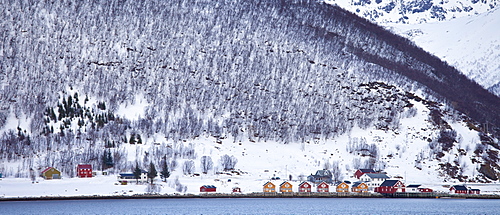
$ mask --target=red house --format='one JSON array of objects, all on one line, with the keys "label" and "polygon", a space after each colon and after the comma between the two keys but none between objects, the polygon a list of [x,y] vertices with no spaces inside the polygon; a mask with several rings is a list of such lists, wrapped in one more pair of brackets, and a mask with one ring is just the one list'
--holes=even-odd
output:
[{"label": "red house", "polygon": [[216,187],[213,185],[204,185],[200,187],[200,192],[216,192]]},{"label": "red house", "polygon": [[77,167],[77,177],[82,178],[91,178],[93,176],[92,173],[92,165],[88,164],[78,164]]},{"label": "red house", "polygon": [[317,192],[329,192],[329,185],[325,182],[321,182],[321,183],[317,185]]},{"label": "red house", "polygon": [[367,173],[377,173],[372,169],[359,169],[355,172],[354,176],[358,179],[364,174]]},{"label": "red house", "polygon": [[434,192],[432,189],[428,188],[418,188],[419,192],[426,193],[430,193]]},{"label": "red house", "polygon": [[299,192],[311,192],[311,186],[310,184],[306,182],[303,182],[299,184]]},{"label": "red house", "polygon": [[241,188],[237,187],[233,187],[232,190],[233,193],[241,193]]},{"label": "red house", "polygon": [[469,189],[469,194],[480,194],[480,190],[478,189]]},{"label": "red house", "polygon": [[380,186],[375,188],[375,192],[380,193],[387,193],[392,194],[398,192],[405,192],[405,186],[401,181],[397,180],[385,180]]},{"label": "red house", "polygon": [[466,186],[462,185],[455,185],[450,188],[450,193],[455,194],[468,194],[468,188]]}]

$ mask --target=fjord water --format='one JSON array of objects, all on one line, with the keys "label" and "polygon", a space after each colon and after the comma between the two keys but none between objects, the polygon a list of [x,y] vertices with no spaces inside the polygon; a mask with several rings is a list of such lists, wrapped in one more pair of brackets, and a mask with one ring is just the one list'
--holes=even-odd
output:
[{"label": "fjord water", "polygon": [[115,200],[73,200],[39,201],[0,202],[1,214],[127,214],[371,214],[496,214],[500,214],[500,200],[466,199],[403,199],[343,198],[252,198],[218,199],[181,198],[177,199],[137,199]]}]

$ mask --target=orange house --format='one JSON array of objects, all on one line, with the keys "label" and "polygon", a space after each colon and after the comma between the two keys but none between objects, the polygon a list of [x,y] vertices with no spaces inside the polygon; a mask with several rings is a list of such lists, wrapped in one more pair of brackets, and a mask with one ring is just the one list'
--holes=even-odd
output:
[{"label": "orange house", "polygon": [[264,184],[263,188],[263,192],[276,192],[276,187],[273,183],[269,182],[268,182]]},{"label": "orange house", "polygon": [[321,183],[317,185],[317,192],[329,192],[329,185],[325,182],[321,182]]},{"label": "orange house", "polygon": [[340,182],[336,184],[336,192],[349,192],[349,185],[347,183],[343,182]]},{"label": "orange house", "polygon": [[289,192],[293,192],[292,189],[292,185],[288,182],[284,181],[286,182],[284,182],[281,184],[280,185],[280,192],[285,192],[283,193]]},{"label": "orange house", "polygon": [[351,191],[354,192],[359,193],[363,193],[368,192],[368,185],[364,184],[366,183],[360,182],[355,182],[352,186]]},{"label": "orange house", "polygon": [[299,192],[311,192],[311,185],[307,182],[303,182],[299,184]]}]

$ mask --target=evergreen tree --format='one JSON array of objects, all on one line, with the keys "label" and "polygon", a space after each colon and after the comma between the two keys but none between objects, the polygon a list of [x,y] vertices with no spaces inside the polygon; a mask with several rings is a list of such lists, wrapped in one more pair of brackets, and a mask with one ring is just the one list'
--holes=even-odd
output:
[{"label": "evergreen tree", "polygon": [[129,141],[130,144],[135,144],[136,142],[135,138],[135,134],[132,133],[130,138]]},{"label": "evergreen tree", "polygon": [[161,175],[161,177],[166,183],[166,179],[169,178],[171,173],[170,172],[167,161],[166,156],[164,156],[162,164],[162,169],[160,173]]},{"label": "evergreen tree", "polygon": [[138,134],[136,135],[137,143],[138,144],[142,144],[142,139],[140,135]]},{"label": "evergreen tree", "polygon": [[153,163],[154,162],[150,162],[150,166],[149,171],[147,175],[150,180],[151,180],[151,184],[153,184],[153,181],[156,176],[157,176],[158,172],[157,172],[155,167]]},{"label": "evergreen tree", "polygon": [[137,183],[138,183],[138,179],[140,178],[142,171],[139,167],[138,163],[136,163],[136,166],[133,172],[134,176],[134,179],[135,177]]}]

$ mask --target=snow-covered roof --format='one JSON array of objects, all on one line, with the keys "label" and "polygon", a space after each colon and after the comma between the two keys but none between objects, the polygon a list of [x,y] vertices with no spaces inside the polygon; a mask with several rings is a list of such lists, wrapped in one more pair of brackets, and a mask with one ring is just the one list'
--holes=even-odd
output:
[{"label": "snow-covered roof", "polygon": [[395,185],[400,181],[398,180],[386,180],[379,186],[382,187],[391,187]]}]

